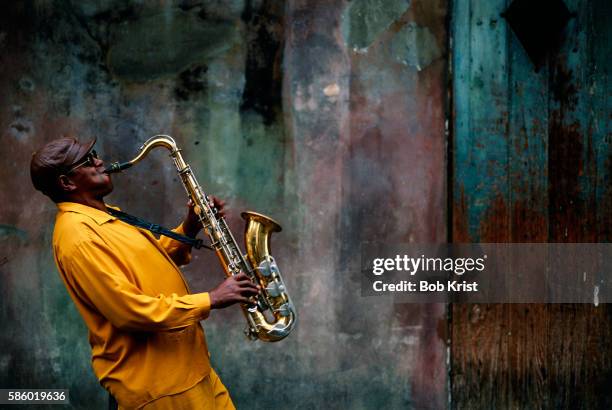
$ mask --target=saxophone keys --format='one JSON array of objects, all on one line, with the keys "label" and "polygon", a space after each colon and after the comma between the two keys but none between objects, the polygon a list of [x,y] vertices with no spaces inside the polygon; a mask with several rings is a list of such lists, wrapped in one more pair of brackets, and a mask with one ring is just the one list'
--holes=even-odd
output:
[{"label": "saxophone keys", "polygon": [[285,292],[285,288],[283,284],[281,283],[276,282],[272,282],[268,284],[268,285],[265,289],[268,294],[272,297],[278,297],[281,293]]},{"label": "saxophone keys", "polygon": [[260,266],[255,269],[263,276],[266,277],[270,276],[272,272],[271,271],[269,268],[270,267],[264,267]]},{"label": "saxophone keys", "polygon": [[285,303],[278,308],[277,311],[281,316],[286,317],[291,315],[293,311],[293,306],[289,303]]},{"label": "saxophone keys", "polygon": [[278,267],[273,257],[269,256],[270,257],[261,261],[259,265],[256,269],[263,277],[268,277],[274,274],[278,275],[279,271]]}]

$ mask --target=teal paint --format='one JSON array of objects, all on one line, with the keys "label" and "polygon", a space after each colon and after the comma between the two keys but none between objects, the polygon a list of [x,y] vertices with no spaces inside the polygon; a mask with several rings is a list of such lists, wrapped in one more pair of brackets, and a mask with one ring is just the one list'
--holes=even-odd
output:
[{"label": "teal paint", "polygon": [[12,225],[8,225],[0,224],[0,241],[6,238],[13,239],[17,239],[21,241],[25,241],[29,238],[27,232]]},{"label": "teal paint", "polygon": [[365,51],[377,38],[405,13],[410,6],[411,2],[407,0],[393,0],[389,1],[381,0],[357,0],[349,2],[342,16],[342,30],[346,43],[349,48]]},{"label": "teal paint", "polygon": [[413,67],[420,71],[424,69],[435,60],[441,57],[441,51],[437,44],[436,38],[430,30],[425,27],[421,27],[414,23],[409,23],[400,30],[395,36],[391,44],[391,50],[396,60],[403,64]]},{"label": "teal paint", "polygon": [[[546,192],[548,184],[548,170],[541,165],[548,163],[548,102],[549,94],[547,88],[548,77],[545,72],[535,72],[527,55],[514,35],[510,34],[508,50],[508,83],[509,89],[508,126],[507,130],[508,140],[508,184],[511,188],[510,197],[511,210],[509,210],[511,235],[518,241],[540,240],[543,234],[537,234],[525,227],[527,220],[532,219],[530,225],[535,227],[542,226],[548,215],[548,199],[541,193]],[[506,24],[501,18],[498,24]]]},{"label": "teal paint", "polygon": [[[610,159],[612,155],[609,149],[610,121],[605,120],[609,115],[609,98],[610,88],[607,70],[601,66],[601,56],[610,55],[611,47],[598,33],[607,31],[598,14],[611,7],[595,1],[586,6],[581,2],[567,1],[568,9],[578,11],[568,24],[564,44],[551,70],[549,134],[550,144],[550,174],[555,174],[564,181],[551,194],[551,213],[550,236],[561,241],[600,241],[609,239],[609,224],[596,223],[598,219],[609,214],[610,184],[605,182],[610,176]],[[602,156],[608,156],[608,164],[602,163]],[[577,224],[581,229],[573,229]]]},{"label": "teal paint", "polygon": [[237,35],[237,28],[233,20],[219,21],[205,20],[192,13],[176,10],[169,14],[162,12],[113,26],[113,41],[108,50],[108,65],[114,75],[124,80],[145,82],[164,77],[171,77],[195,64],[201,64],[214,60],[215,57],[226,53],[234,42],[233,37]]},{"label": "teal paint", "polygon": [[612,112],[612,101],[610,97],[612,86],[609,66],[610,46],[608,41],[612,34],[612,28],[609,23],[608,12],[599,13],[598,10],[609,10],[610,6],[607,1],[593,1],[593,6],[587,18],[592,28],[590,40],[586,46],[591,60],[592,70],[587,77],[592,79],[589,83],[589,91],[591,95],[591,106],[588,113],[589,123],[589,129],[594,131],[594,137],[591,141],[595,155],[597,173],[594,181],[595,187],[595,200],[601,205],[598,212],[596,224],[604,228],[600,232],[598,241],[612,241],[612,213],[608,211],[612,208],[612,196],[610,192],[612,177],[612,137],[610,112]]},{"label": "teal paint", "polygon": [[[460,215],[458,225],[471,240],[484,240],[483,236],[494,233],[489,217],[509,227],[511,237],[545,239],[547,234],[535,225],[547,224],[550,206],[556,215],[570,208],[579,209],[584,218],[588,217],[587,208],[594,207],[594,197],[605,198],[608,191],[605,181],[609,172],[606,165],[609,152],[605,136],[609,125],[604,112],[609,105],[604,96],[608,77],[601,64],[601,56],[608,53],[598,34],[604,29],[594,10],[606,8],[595,3],[587,5],[567,2],[569,9],[579,11],[566,27],[562,49],[549,62],[550,68],[536,73],[522,46],[500,14],[507,6],[507,1],[455,3],[452,20],[454,49],[453,58],[454,137],[454,204]],[[551,221],[552,235],[561,240],[574,223],[579,221],[557,224]],[[530,218],[534,229],[514,229]]]},{"label": "teal paint", "polygon": [[481,238],[480,234],[481,224],[490,205],[498,198],[504,203],[508,203],[509,195],[506,182],[508,174],[509,162],[507,147],[508,101],[508,58],[506,51],[508,29],[505,24],[497,24],[506,5],[506,0],[497,0],[484,2],[454,3],[452,19],[453,53],[453,64],[454,132],[455,137],[454,154],[454,204],[466,201],[465,207],[469,210],[465,221],[469,237],[476,241]]}]

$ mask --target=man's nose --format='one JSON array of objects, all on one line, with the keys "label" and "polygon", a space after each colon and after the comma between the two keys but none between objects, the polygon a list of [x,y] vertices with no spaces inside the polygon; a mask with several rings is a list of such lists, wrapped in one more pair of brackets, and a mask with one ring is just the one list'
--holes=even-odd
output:
[{"label": "man's nose", "polygon": [[96,167],[102,166],[104,163],[104,161],[100,158],[94,158],[94,163]]}]

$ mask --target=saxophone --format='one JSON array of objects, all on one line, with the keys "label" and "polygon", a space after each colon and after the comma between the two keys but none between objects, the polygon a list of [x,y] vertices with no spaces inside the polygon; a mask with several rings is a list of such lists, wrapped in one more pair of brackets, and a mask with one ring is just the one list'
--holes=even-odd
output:
[{"label": "saxophone", "polygon": [[218,216],[212,200],[203,191],[190,167],[184,160],[173,138],[166,135],[155,135],[146,141],[140,148],[136,157],[130,161],[122,163],[114,162],[104,172],[109,173],[119,172],[132,166],[141,160],[154,148],[161,147],[168,149],[188,195],[195,205],[194,209],[218,257],[227,277],[244,272],[255,283],[260,285],[262,290],[251,305],[242,304],[241,307],[247,321],[246,335],[252,340],[260,340],[270,342],[278,341],[288,336],[296,322],[296,312],[287,292],[275,260],[270,253],[270,239],[272,232],[281,232],[281,226],[271,218],[255,212],[244,212],[240,215],[246,222],[244,237],[246,249],[246,256],[242,253],[224,218]]}]

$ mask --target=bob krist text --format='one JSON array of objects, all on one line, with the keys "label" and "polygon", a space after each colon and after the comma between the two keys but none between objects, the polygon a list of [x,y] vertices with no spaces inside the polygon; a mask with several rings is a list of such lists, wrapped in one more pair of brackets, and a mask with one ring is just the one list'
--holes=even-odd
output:
[{"label": "bob krist text", "polygon": [[[424,255],[415,258],[407,255],[397,255],[392,258],[373,258],[372,263],[372,273],[375,277],[371,287],[377,292],[478,292],[478,282],[456,279],[455,275],[460,277],[466,273],[474,272],[479,273],[485,270],[486,255],[476,258],[428,257]],[[394,281],[385,281],[383,275],[392,272]],[[440,279],[441,275],[450,277],[444,280]],[[410,275],[404,280],[405,275]],[[399,274],[400,280],[397,280]]]}]

